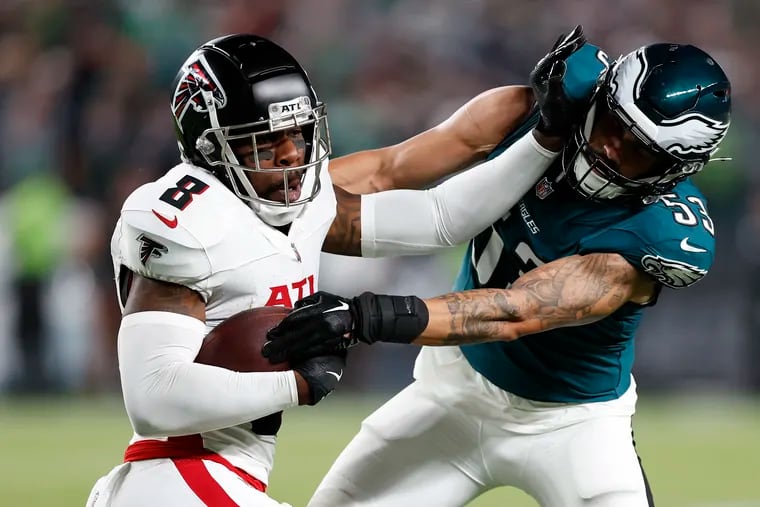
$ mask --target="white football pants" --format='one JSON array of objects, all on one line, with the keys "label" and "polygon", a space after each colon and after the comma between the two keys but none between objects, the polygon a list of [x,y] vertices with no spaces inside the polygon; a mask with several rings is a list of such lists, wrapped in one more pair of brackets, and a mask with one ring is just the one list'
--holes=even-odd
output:
[{"label": "white football pants", "polygon": [[457,347],[424,347],[417,359],[414,382],[364,420],[360,431],[343,451],[325,477],[308,505],[312,507],[336,507],[351,506],[384,507],[426,506],[434,507],[463,506],[482,493],[499,486],[513,486],[527,492],[543,507],[648,507],[652,503],[632,440],[631,419],[636,402],[635,384],[619,399],[605,402],[578,404],[544,403],[524,399],[497,388],[472,368]]},{"label": "white football pants", "polygon": [[289,505],[275,501],[262,492],[252,487],[237,475],[221,464],[203,459],[185,460],[182,473],[171,459],[162,458],[124,463],[116,467],[107,475],[98,480],[92,490],[85,507],[236,507],[290,507]]}]

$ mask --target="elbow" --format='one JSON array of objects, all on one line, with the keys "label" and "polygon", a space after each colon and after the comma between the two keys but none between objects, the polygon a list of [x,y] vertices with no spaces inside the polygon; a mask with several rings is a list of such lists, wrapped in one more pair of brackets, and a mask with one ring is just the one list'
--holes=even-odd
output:
[{"label": "elbow", "polygon": [[375,193],[398,189],[397,184],[392,175],[381,170],[381,171],[371,176],[368,181],[369,193]]},{"label": "elbow", "polygon": [[529,315],[521,308],[517,305],[511,304],[507,304],[505,310],[506,310],[500,317],[498,324],[498,340],[506,342],[511,342],[517,340],[526,335],[536,332],[538,330],[531,330],[531,327],[536,325],[538,322]]},{"label": "elbow", "polygon": [[522,336],[516,328],[515,323],[511,322],[503,322],[497,337],[498,341],[509,342],[514,341],[518,339]]},{"label": "elbow", "polygon": [[378,163],[377,170],[371,175],[369,184],[373,192],[379,192],[391,190],[406,189],[417,189],[420,185],[417,184],[412,176],[414,172],[407,166],[409,165],[404,159],[405,151],[403,147],[405,143],[401,143],[372,151],[377,158]]},{"label": "elbow", "polygon": [[135,433],[143,437],[155,438],[168,436],[170,432],[169,428],[165,428],[160,425],[155,424],[149,417],[142,417],[138,414],[128,412],[130,421]]},{"label": "elbow", "polygon": [[181,424],[187,419],[181,415],[186,414],[192,410],[189,401],[178,395],[175,389],[171,388],[172,383],[163,378],[160,371],[138,379],[122,375],[122,386],[124,405],[130,421],[136,433],[145,437],[165,437],[185,434],[187,429]]},{"label": "elbow", "polygon": [[129,396],[125,391],[124,396],[125,407],[130,421],[134,430],[138,435],[146,437],[161,437],[170,436],[179,433],[181,429],[176,424],[172,424],[171,418],[165,416],[167,408],[170,404],[170,400],[162,399],[163,397],[159,396],[142,394]]},{"label": "elbow", "polygon": [[510,342],[517,340],[525,336],[541,332],[546,330],[542,325],[540,321],[525,315],[521,315],[520,312],[515,312],[510,315],[509,321],[502,322],[502,329],[500,335],[500,341]]}]

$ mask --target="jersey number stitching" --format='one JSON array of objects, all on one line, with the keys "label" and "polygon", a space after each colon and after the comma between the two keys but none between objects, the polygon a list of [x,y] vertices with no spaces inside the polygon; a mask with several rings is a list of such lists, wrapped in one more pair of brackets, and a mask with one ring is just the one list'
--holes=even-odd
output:
[{"label": "jersey number stitching", "polygon": [[[535,253],[527,243],[523,242],[518,243],[512,253],[505,257],[502,256],[504,244],[496,229],[492,226],[489,239],[481,255],[477,259],[473,249],[471,261],[478,283],[482,286],[488,286],[493,277],[495,282],[500,276],[494,277],[495,271],[500,270],[517,268],[517,277],[521,276],[539,266],[546,264]],[[507,283],[506,289],[512,284]]]},{"label": "jersey number stitching", "polygon": [[708,214],[704,203],[700,198],[693,196],[688,196],[685,199],[698,207],[699,219],[694,213],[685,203],[674,200],[679,197],[675,194],[665,194],[660,197],[661,202],[672,209],[674,219],[677,223],[688,226],[696,226],[701,221],[703,227],[712,235],[714,235],[714,225],[712,220]]},{"label": "jersey number stitching", "polygon": [[180,180],[176,182],[176,186],[168,189],[161,195],[159,199],[180,210],[184,210],[192,201],[194,195],[200,195],[208,189],[209,185],[198,179],[189,175],[185,175]]}]

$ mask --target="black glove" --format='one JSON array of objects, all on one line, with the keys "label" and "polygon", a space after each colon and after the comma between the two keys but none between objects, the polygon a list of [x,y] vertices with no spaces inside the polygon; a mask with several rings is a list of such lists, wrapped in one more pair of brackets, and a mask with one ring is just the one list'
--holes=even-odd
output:
[{"label": "black glove", "polygon": [[303,358],[343,351],[361,341],[369,344],[379,341],[409,343],[424,330],[428,322],[428,311],[423,301],[414,296],[399,296],[377,295],[367,292],[355,298],[350,299],[320,291],[297,302],[292,312],[268,333],[269,341],[265,343],[261,353],[274,363],[284,360],[296,361]]},{"label": "black glove", "polygon": [[344,351],[358,342],[352,336],[356,314],[352,300],[324,292],[319,292],[295,302],[293,311],[274,328],[267,333],[268,340],[262,348],[262,354],[273,363],[287,360],[293,363],[310,357],[333,354]]},{"label": "black glove", "polygon": [[549,53],[541,59],[531,73],[529,81],[536,99],[540,115],[536,130],[546,136],[567,138],[570,134],[571,127],[582,121],[582,115],[587,108],[588,104],[574,101],[567,97],[563,85],[563,80],[567,68],[565,60],[587,42],[580,24],[568,35],[561,35]]},{"label": "black glove", "polygon": [[337,354],[313,357],[305,360],[293,368],[297,372],[302,376],[309,386],[310,394],[310,398],[309,405],[314,405],[323,399],[335,389],[343,376],[344,369],[346,365],[346,352]]}]

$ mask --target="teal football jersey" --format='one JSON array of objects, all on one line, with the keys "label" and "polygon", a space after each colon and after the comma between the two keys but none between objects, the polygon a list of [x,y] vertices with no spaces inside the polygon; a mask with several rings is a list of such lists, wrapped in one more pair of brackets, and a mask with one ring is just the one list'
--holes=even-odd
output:
[{"label": "teal football jersey", "polygon": [[[714,228],[707,211],[705,198],[689,180],[681,182],[669,193],[650,205],[638,207],[617,203],[598,203],[584,198],[565,183],[558,160],[547,171],[534,188],[509,213],[471,241],[455,284],[455,290],[486,288],[506,288],[521,275],[539,265],[570,255],[607,252],[620,254],[634,266],[656,278],[662,286],[681,288],[693,284],[706,274],[714,258]],[[628,389],[634,354],[634,337],[644,306],[627,303],[611,315],[597,322],[581,326],[562,328],[524,337],[512,342],[494,342],[460,347],[474,369],[500,388],[528,399],[552,402],[579,402],[602,401],[618,398]],[[522,135],[528,135],[536,121],[535,115],[493,150],[496,155]]]}]

